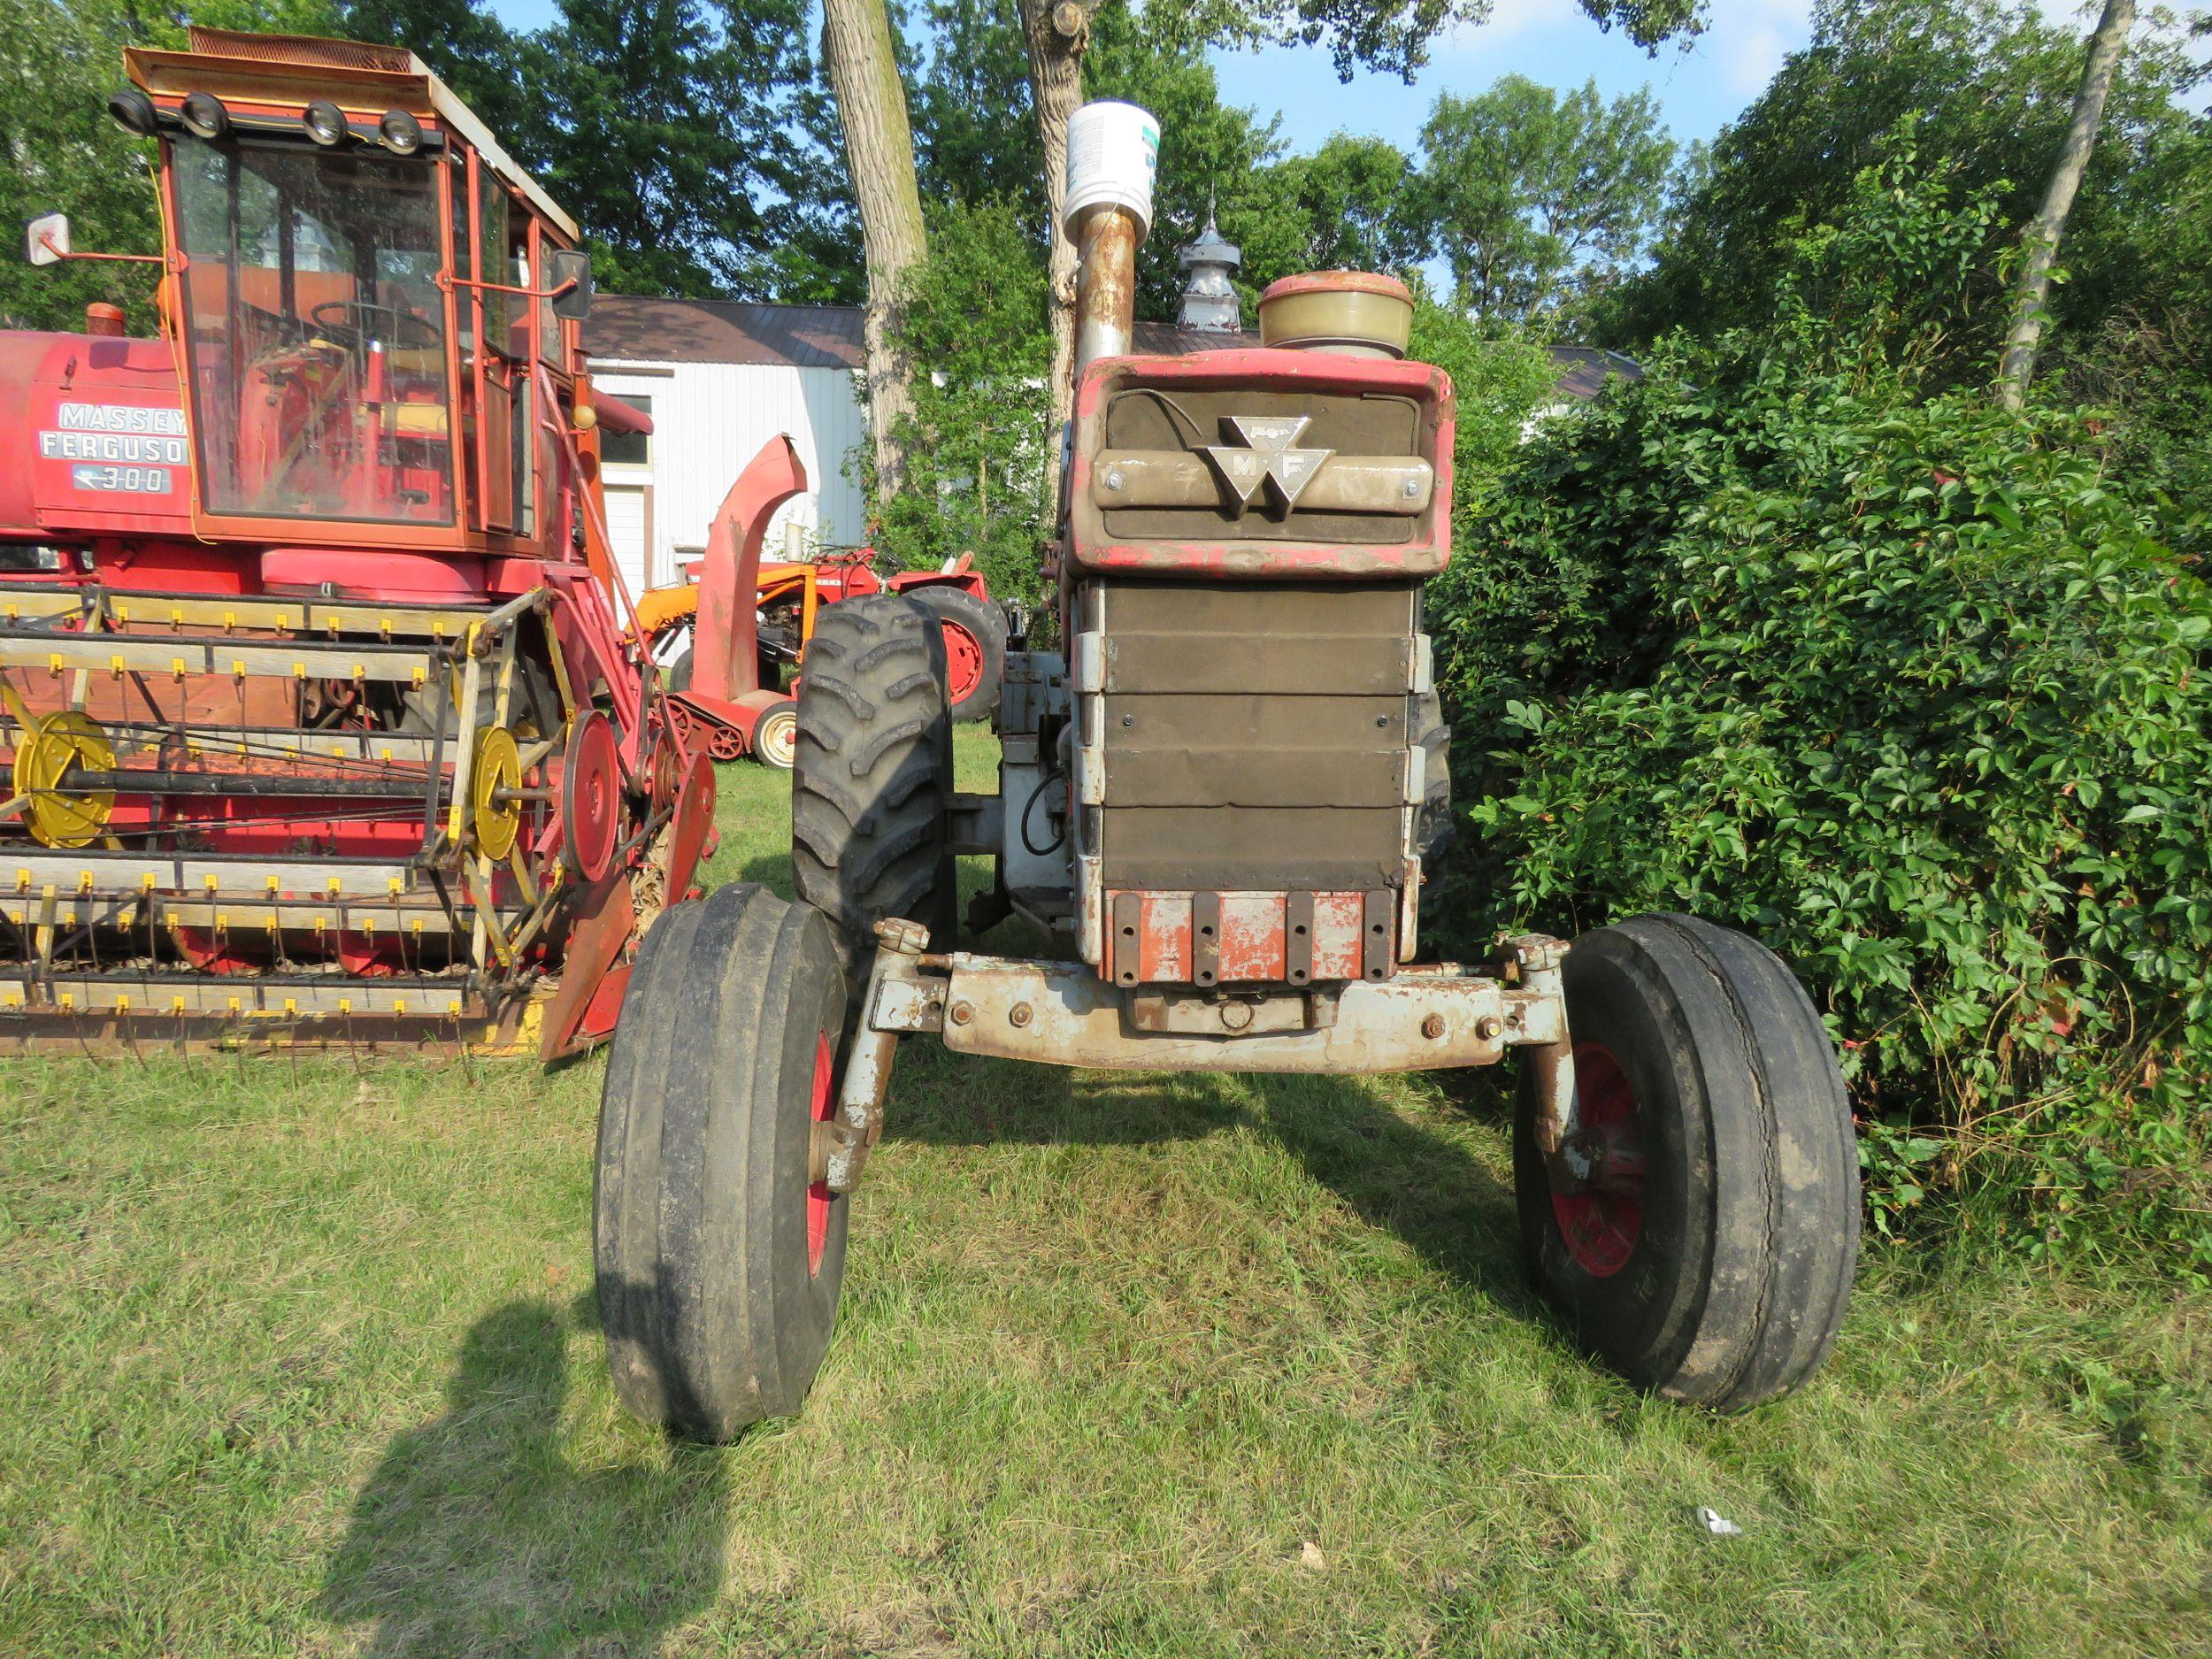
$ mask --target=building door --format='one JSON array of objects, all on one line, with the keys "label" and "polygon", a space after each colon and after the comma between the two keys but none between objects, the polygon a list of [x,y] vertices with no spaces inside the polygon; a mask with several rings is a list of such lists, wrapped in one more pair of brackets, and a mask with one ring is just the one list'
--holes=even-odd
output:
[{"label": "building door", "polygon": [[649,554],[651,535],[650,487],[606,484],[603,495],[609,540],[617,567],[633,596],[642,594],[650,584]]}]

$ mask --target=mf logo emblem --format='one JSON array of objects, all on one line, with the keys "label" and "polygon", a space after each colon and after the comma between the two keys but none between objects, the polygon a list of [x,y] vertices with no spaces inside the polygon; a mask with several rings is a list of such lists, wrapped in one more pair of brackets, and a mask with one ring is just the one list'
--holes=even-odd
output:
[{"label": "mf logo emblem", "polygon": [[1230,416],[1226,422],[1246,446],[1210,445],[1202,450],[1228,486],[1239,513],[1264,488],[1281,512],[1286,514],[1333,450],[1293,448],[1310,423],[1310,416]]}]

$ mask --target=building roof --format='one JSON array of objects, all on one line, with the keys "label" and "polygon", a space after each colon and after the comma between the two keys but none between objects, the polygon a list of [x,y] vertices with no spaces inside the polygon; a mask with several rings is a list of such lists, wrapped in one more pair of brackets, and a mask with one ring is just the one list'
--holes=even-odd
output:
[{"label": "building roof", "polygon": [[1609,379],[1617,377],[1632,381],[1644,379],[1644,369],[1632,358],[1609,349],[1590,347],[1553,345],[1548,349],[1561,375],[1555,388],[1561,396],[1586,400],[1597,396]]},{"label": "building roof", "polygon": [[[864,361],[861,306],[686,300],[598,293],[583,329],[587,355],[599,362],[704,363],[859,369]],[[1593,347],[1554,345],[1548,350],[1560,373],[1558,396],[1579,400],[1595,397],[1610,377],[1640,380],[1644,371],[1634,360],[1617,352]],[[1232,333],[1186,328],[1168,322],[1137,321],[1133,343],[1141,354],[1179,356],[1215,349],[1259,347],[1256,328]]]},{"label": "building roof", "polygon": [[693,364],[728,364],[857,369],[864,364],[862,309],[858,306],[687,300],[602,293],[595,295],[583,328],[584,349],[593,360]]}]

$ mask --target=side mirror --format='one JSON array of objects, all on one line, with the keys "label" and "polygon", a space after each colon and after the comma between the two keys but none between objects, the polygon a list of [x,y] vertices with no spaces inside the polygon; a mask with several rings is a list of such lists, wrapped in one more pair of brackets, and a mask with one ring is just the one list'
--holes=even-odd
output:
[{"label": "side mirror", "polygon": [[555,315],[565,320],[584,320],[589,313],[594,293],[594,284],[588,255],[580,250],[554,250],[547,257],[548,287],[556,293],[549,304]]},{"label": "side mirror", "polygon": [[56,263],[72,254],[70,222],[66,213],[54,212],[30,219],[26,228],[26,254],[30,265],[43,267]]}]

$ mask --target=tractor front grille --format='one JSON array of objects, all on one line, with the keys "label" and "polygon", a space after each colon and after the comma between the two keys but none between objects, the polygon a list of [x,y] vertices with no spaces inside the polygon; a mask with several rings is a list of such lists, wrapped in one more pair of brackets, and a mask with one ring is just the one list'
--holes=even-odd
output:
[{"label": "tractor front grille", "polygon": [[[1409,696],[1421,671],[1417,588],[1409,584],[1253,584],[1112,580],[1093,583],[1085,594],[1086,653],[1096,655],[1085,736],[1100,773],[1087,792],[1085,844],[1094,856],[1107,932],[1108,956],[1132,915],[1146,918],[1144,967],[1126,948],[1110,977],[1217,980],[1371,978],[1393,957],[1395,896],[1407,884],[1407,803],[1419,780],[1410,777]],[[1240,936],[1270,938],[1268,970],[1238,950]],[[1374,919],[1390,920],[1388,939],[1369,938]],[[1218,910],[1223,932],[1211,935],[1202,923]],[[1298,972],[1302,940],[1319,947]],[[1230,954],[1210,962],[1215,937]],[[1312,910],[1310,934],[1295,923]]]}]

